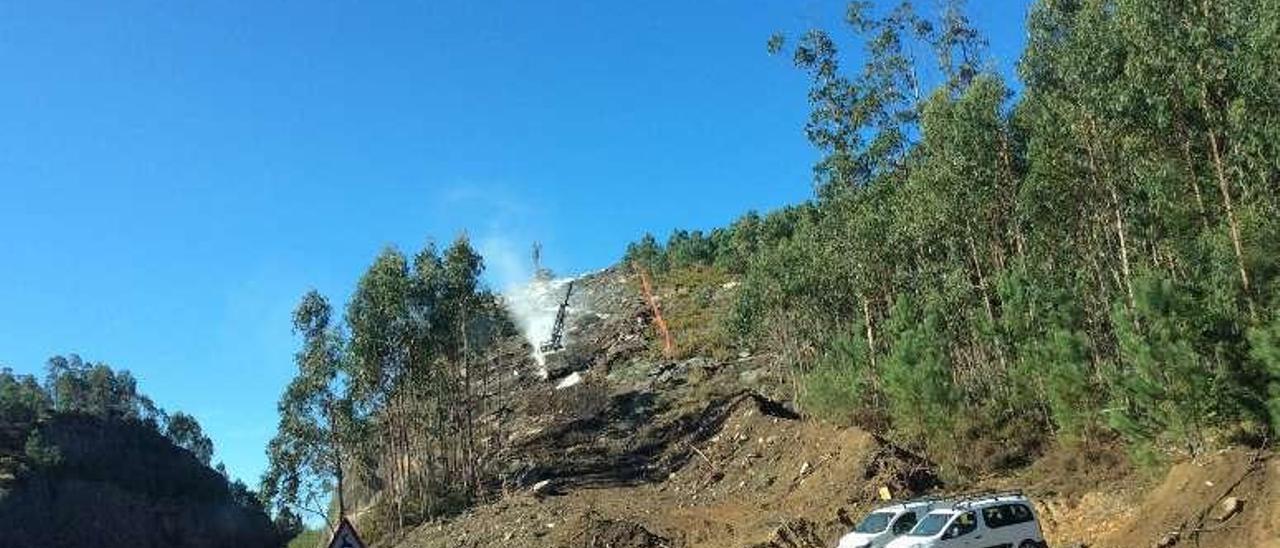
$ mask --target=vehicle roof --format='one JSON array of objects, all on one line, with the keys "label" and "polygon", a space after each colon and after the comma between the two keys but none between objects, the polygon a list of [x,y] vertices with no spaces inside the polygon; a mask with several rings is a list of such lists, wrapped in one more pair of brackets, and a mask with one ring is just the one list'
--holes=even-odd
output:
[{"label": "vehicle roof", "polygon": [[992,491],[973,493],[947,497],[929,497],[910,500],[884,505],[876,508],[871,512],[887,512],[898,513],[911,510],[927,509],[931,512],[954,513],[958,510],[980,509],[997,504],[1016,503],[1030,503],[1029,498],[1020,491],[1011,491],[997,492]]},{"label": "vehicle roof", "polygon": [[1008,492],[982,493],[956,498],[951,507],[959,509],[961,508],[966,509],[981,508],[997,504],[1002,504],[1015,502],[1022,503],[1029,503],[1029,498],[1019,491],[1012,491]]},{"label": "vehicle roof", "polygon": [[942,504],[946,504],[949,501],[931,500],[926,501],[906,501],[899,503],[891,504],[883,506],[877,509],[877,511],[889,511],[907,509],[915,509],[933,506],[938,506]]},{"label": "vehicle roof", "polygon": [[943,514],[950,515],[965,511],[982,509],[1001,504],[1017,503],[1030,504],[1030,499],[1020,492],[1007,492],[1005,493],[987,493],[957,497],[953,499],[936,501],[929,503],[920,503],[921,505],[933,504],[929,514]]}]

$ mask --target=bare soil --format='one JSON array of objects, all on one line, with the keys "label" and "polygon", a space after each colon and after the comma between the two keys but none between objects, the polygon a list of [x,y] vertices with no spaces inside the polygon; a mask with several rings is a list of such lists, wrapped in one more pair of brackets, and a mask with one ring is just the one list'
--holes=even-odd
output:
[{"label": "bare soil", "polygon": [[[572,356],[584,371],[584,382],[562,390],[524,374],[520,383],[508,388],[510,405],[488,420],[502,421],[508,434],[500,450],[489,457],[500,469],[489,500],[460,516],[423,526],[380,545],[404,548],[515,546],[592,548],[831,547],[867,511],[879,503],[882,488],[895,498],[958,490],[1021,488],[1034,498],[1050,546],[1132,547],[1169,546],[1229,547],[1280,546],[1276,498],[1280,495],[1280,463],[1269,454],[1244,449],[1226,451],[1175,465],[1157,479],[1132,469],[1120,449],[1105,445],[1052,449],[1030,466],[1009,476],[986,478],[966,486],[944,486],[928,461],[861,430],[802,419],[782,401],[782,367],[767,355],[716,356],[677,360],[658,359],[644,340],[647,309],[630,290],[626,272],[606,271],[581,281],[569,334]],[[1224,518],[1219,509],[1228,496],[1243,501],[1237,512]]]}]

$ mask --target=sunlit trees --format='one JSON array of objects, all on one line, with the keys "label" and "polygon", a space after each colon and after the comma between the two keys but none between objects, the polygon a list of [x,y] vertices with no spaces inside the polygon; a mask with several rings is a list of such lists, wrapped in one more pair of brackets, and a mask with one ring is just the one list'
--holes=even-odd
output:
[{"label": "sunlit trees", "polygon": [[302,349],[294,356],[299,372],[286,388],[278,406],[280,418],[276,434],[267,447],[269,464],[261,483],[263,498],[274,502],[279,513],[301,510],[326,518],[330,494],[336,493],[341,509],[343,468],[341,457],[343,449],[341,434],[354,428],[350,399],[346,394],[351,386],[345,367],[343,342],[340,333],[331,323],[331,308],[326,299],[317,292],[312,291],[303,296],[293,315],[294,329],[303,339]]},{"label": "sunlit trees", "polygon": [[396,249],[384,249],[361,277],[347,305],[342,328],[332,322],[330,304],[315,291],[305,295],[295,314],[295,330],[302,335],[303,348],[297,355],[298,372],[280,400],[281,426],[269,447],[270,466],[263,480],[263,493],[282,512],[287,509],[308,510],[325,516],[329,497],[336,495],[340,512],[345,507],[342,483],[345,474],[359,474],[361,486],[381,490],[378,519],[393,530],[460,509],[477,495],[488,467],[482,460],[482,440],[493,439],[475,423],[494,391],[484,354],[496,335],[510,332],[510,323],[480,281],[484,261],[463,236],[442,251],[429,244],[411,258]]},{"label": "sunlit trees", "polygon": [[[945,446],[944,426],[967,436],[1002,436],[1015,430],[1029,448],[1048,438],[1080,443],[1120,438],[1154,461],[1203,450],[1218,430],[1275,428],[1276,380],[1269,323],[1279,296],[1280,166],[1274,161],[1280,120],[1276,79],[1258,76],[1280,70],[1275,42],[1280,26],[1275,5],[1253,2],[1042,0],[1031,6],[1027,46],[1017,68],[1024,86],[1015,97],[984,57],[984,43],[957,0],[939,10],[915,10],[910,2],[883,8],[852,1],[847,16],[857,56],[833,33],[808,29],[791,48],[780,34],[769,41],[770,52],[787,52],[810,80],[808,138],[823,155],[815,169],[818,190],[804,217],[781,239],[759,239],[745,270],[734,325],[740,333],[782,348],[781,360],[800,370],[808,410],[838,417],[866,415],[869,400],[894,419],[886,434],[926,445]],[[922,422],[945,416],[951,426]],[[903,305],[915,323],[901,324]]]}]

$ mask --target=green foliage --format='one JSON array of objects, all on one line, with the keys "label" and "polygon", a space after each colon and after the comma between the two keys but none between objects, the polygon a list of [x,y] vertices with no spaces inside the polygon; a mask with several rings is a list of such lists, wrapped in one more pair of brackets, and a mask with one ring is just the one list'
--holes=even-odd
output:
[{"label": "green foliage", "polygon": [[2,368],[0,372],[0,423],[11,425],[28,425],[33,424],[44,416],[52,406],[48,394],[31,375],[15,375],[10,368]]},{"label": "green foliage", "polygon": [[380,502],[371,514],[375,530],[390,534],[405,527],[462,510],[475,499],[488,465],[480,460],[479,440],[494,438],[474,420],[487,402],[480,388],[492,386],[487,369],[472,366],[499,335],[513,333],[515,329],[493,296],[480,282],[484,261],[463,235],[441,252],[430,244],[411,257],[391,247],[380,253],[358,282],[339,326],[326,299],[314,291],[304,296],[294,315],[295,332],[302,336],[302,347],[295,358],[299,371],[280,399],[280,424],[268,447],[269,467],[262,480],[263,498],[273,504],[278,516],[286,512],[307,512],[329,519],[331,496],[343,512],[347,495],[368,499],[377,490]]},{"label": "green foliage", "polygon": [[[732,280],[726,271],[715,267],[701,266],[688,266],[669,270],[653,279],[654,290],[658,293],[662,303],[662,313],[672,334],[675,357],[710,356],[725,358],[729,356],[734,345],[722,313],[729,308],[735,293],[724,288]],[[664,342],[656,336],[652,341],[652,355],[659,356]],[[640,282],[636,281],[635,292],[641,293]]]},{"label": "green foliage", "polygon": [[[217,506],[227,522],[216,534],[251,538],[256,546],[272,535],[258,495],[238,481],[231,481],[219,464],[218,472],[209,466],[214,446],[193,416],[180,412],[168,415],[139,390],[135,378],[125,370],[117,371],[102,363],[86,363],[76,355],[51,357],[44,386],[31,375],[15,375],[9,368],[0,369],[0,424],[5,432],[0,438],[0,454],[8,472],[28,478],[7,494],[1,517],[24,522],[23,533],[64,540],[92,534],[94,526],[68,535],[53,525],[88,516],[96,523],[108,523],[102,517],[150,511],[145,509],[197,505],[205,511]],[[90,492],[106,485],[92,501],[49,498],[50,486],[64,480],[76,482],[76,492]],[[191,452],[195,458],[178,458],[180,448]]]},{"label": "green foliage", "polygon": [[290,548],[316,548],[322,545],[327,536],[325,532],[321,530],[308,529],[300,532],[289,541],[287,547]]},{"label": "green foliage", "polygon": [[701,231],[695,230],[691,232],[683,230],[676,230],[671,234],[666,247],[666,251],[670,268],[684,268],[699,265],[710,265],[715,261],[716,249],[711,238],[704,236]]},{"label": "green foliage", "polygon": [[317,292],[309,291],[294,311],[294,331],[303,335],[303,348],[294,356],[299,372],[286,388],[278,406],[280,418],[277,434],[268,444],[268,468],[261,481],[262,497],[275,503],[278,515],[300,508],[324,516],[323,508],[341,473],[339,431],[336,427],[339,422],[349,426],[353,423],[350,399],[345,392],[355,385],[344,373],[345,352],[340,333],[331,326],[331,308],[326,299]]},{"label": "green foliage", "polygon": [[149,398],[137,391],[136,380],[127,370],[116,371],[102,363],[86,363],[77,354],[66,356],[55,356],[48,361],[45,388],[48,392],[55,411],[89,414],[104,419],[139,420],[156,424],[163,419],[163,414]]},{"label": "green foliage", "polygon": [[1149,444],[1171,444],[1195,456],[1205,448],[1205,430],[1215,422],[1216,403],[1222,395],[1217,385],[1214,368],[1196,347],[1199,337],[1195,323],[1198,313],[1184,291],[1165,279],[1144,277],[1136,282],[1134,310],[1130,311],[1118,304],[1114,323],[1119,341],[1119,364],[1110,413],[1111,425],[1143,452],[1152,454],[1145,446]]},{"label": "green foliage", "polygon": [[624,262],[637,264],[654,272],[667,270],[667,261],[665,251],[652,234],[646,233],[640,241],[629,244],[624,255]]},{"label": "green foliage", "polygon": [[46,469],[56,467],[62,460],[61,453],[59,449],[45,440],[39,429],[34,429],[28,434],[23,451],[29,467]]},{"label": "green foliage", "polygon": [[[287,541],[289,546],[304,546],[308,548],[316,548],[321,539],[319,530],[308,530],[305,526],[301,517],[287,508],[276,514],[272,522],[277,538]],[[297,544],[301,540],[303,544]],[[308,540],[310,544],[305,544]]]},{"label": "green foliage", "polygon": [[764,249],[776,246],[793,235],[800,223],[815,211],[812,207],[806,205],[781,208],[763,217],[755,211],[747,212],[725,228],[717,228],[706,234],[698,230],[675,229],[663,245],[651,234],[646,233],[640,240],[628,244],[622,263],[640,265],[655,274],[676,270],[713,266],[731,274],[740,275],[746,272],[757,253]]},{"label": "green foliage", "polygon": [[1059,434],[1067,441],[1077,441],[1088,437],[1102,425],[1101,409],[1106,399],[1094,381],[1087,338],[1082,333],[1056,328],[1044,339],[1034,341],[1028,362],[1038,363],[1042,371],[1028,375],[1032,379],[1043,379],[1042,397],[1046,400]]},{"label": "green foliage", "polygon": [[176,412],[168,418],[165,434],[176,445],[192,452],[201,463],[207,466],[209,465],[213,454],[213,443],[203,432],[201,427],[194,417],[182,412]]},{"label": "green foliage", "polygon": [[1280,314],[1268,324],[1258,326],[1249,332],[1249,339],[1251,343],[1250,355],[1267,378],[1266,389],[1267,407],[1270,412],[1270,421],[1272,426],[1280,425]]},{"label": "green foliage", "polygon": [[804,387],[800,404],[812,413],[827,420],[839,423],[873,427],[879,424],[874,414],[878,408],[879,393],[876,384],[878,372],[872,368],[869,354],[870,350],[864,338],[856,332],[835,337],[813,367],[804,377]]},{"label": "green foliage", "polygon": [[882,380],[894,429],[907,440],[943,454],[950,454],[954,444],[960,398],[952,379],[951,363],[946,351],[946,343],[937,311],[929,307],[921,310],[909,299],[903,298],[896,303],[890,315],[891,350],[887,355],[884,363]]},{"label": "green foliage", "polygon": [[[963,1],[946,2],[937,18],[907,2],[883,8],[851,1],[846,21],[856,40],[851,49],[823,29],[769,39],[770,53],[787,53],[810,81],[807,138],[824,155],[815,167],[815,201],[736,224],[711,238],[716,255],[743,283],[730,323],[732,331],[774,349],[800,371],[802,403],[811,413],[831,417],[883,413],[893,418],[886,432],[937,452],[953,441],[1016,443],[1032,448],[1051,440],[1072,442],[1122,437],[1140,460],[1155,462],[1172,453],[1199,453],[1216,443],[1218,433],[1246,423],[1280,429],[1280,344],[1273,318],[1280,298],[1280,185],[1280,165],[1274,161],[1280,134],[1280,83],[1258,75],[1280,72],[1274,5],[1236,0],[1214,3],[1148,0],[1124,2],[1039,0],[1032,7],[1019,72],[1025,87],[1016,98],[984,58],[984,41],[965,16]],[[771,234],[772,220],[783,221],[787,229]],[[933,83],[917,76],[941,74]],[[915,56],[932,49],[933,60]]]},{"label": "green foliage", "polygon": [[138,390],[135,378],[126,370],[115,370],[103,363],[86,363],[78,355],[56,356],[48,360],[45,384],[41,386],[32,376],[16,376],[8,369],[0,370],[0,419],[9,424],[16,424],[31,430],[25,453],[34,462],[57,462],[57,447],[45,446],[36,427],[37,423],[54,414],[71,414],[86,415],[105,421],[135,422],[164,435],[173,444],[191,452],[205,467],[209,467],[214,450],[213,443],[204,433],[199,423],[193,416],[180,412],[169,415],[152,403],[151,399]]}]

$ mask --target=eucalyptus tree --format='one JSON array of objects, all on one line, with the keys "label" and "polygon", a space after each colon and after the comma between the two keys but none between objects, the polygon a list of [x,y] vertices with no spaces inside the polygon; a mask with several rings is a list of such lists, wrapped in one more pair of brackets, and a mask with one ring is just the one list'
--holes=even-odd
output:
[{"label": "eucalyptus tree", "polygon": [[[792,50],[793,63],[810,77],[809,100],[812,109],[805,129],[808,140],[826,156],[815,166],[819,195],[826,198],[848,189],[864,186],[881,176],[892,172],[900,166],[915,134],[921,95],[918,65],[913,52],[913,43],[929,43],[933,27],[924,19],[917,16],[910,2],[903,2],[887,15],[877,15],[870,2],[855,1],[848,4],[845,20],[850,30],[864,39],[867,58],[861,69],[851,75],[842,70],[840,48],[829,33],[820,29],[807,30],[800,38]],[[785,50],[786,42],[782,34],[775,34],[768,44],[771,54]]]},{"label": "eucalyptus tree", "polygon": [[48,414],[52,404],[48,394],[32,375],[15,374],[10,368],[0,368],[0,422],[12,425],[27,425],[32,424]]},{"label": "eucalyptus tree", "polygon": [[459,445],[464,454],[462,477],[464,488],[470,497],[477,481],[477,457],[475,439],[476,394],[474,390],[476,364],[472,361],[477,348],[476,331],[473,327],[476,320],[482,317],[484,303],[491,298],[481,286],[479,277],[484,268],[483,259],[465,235],[461,235],[445,250],[442,263],[444,313],[452,317],[450,323],[457,334],[450,339],[455,341],[451,349],[461,382],[461,423],[462,439]]},{"label": "eucalyptus tree", "polygon": [[148,423],[151,427],[157,427],[164,418],[164,414],[148,396],[138,391],[136,378],[127,370],[114,370],[105,363],[91,363],[83,361],[78,355],[72,354],[68,356],[54,356],[47,361],[45,387],[49,394],[55,411],[83,413],[107,420],[115,419],[134,420]]},{"label": "eucalyptus tree", "polygon": [[270,441],[267,449],[269,464],[261,483],[261,497],[276,504],[277,513],[304,511],[328,520],[328,506],[331,495],[336,497],[340,516],[346,513],[343,452],[358,439],[351,390],[353,384],[346,358],[342,334],[331,321],[332,311],[327,299],[314,290],[305,294],[293,314],[294,331],[302,335],[302,348],[294,355],[298,373],[286,388],[278,404],[279,422],[276,435]]},{"label": "eucalyptus tree", "polygon": [[360,279],[347,307],[346,322],[350,329],[349,355],[352,373],[352,388],[356,406],[374,423],[381,451],[386,456],[382,460],[398,526],[403,526],[405,519],[404,503],[410,484],[408,464],[400,456],[406,455],[410,446],[408,380],[411,369],[410,352],[414,326],[409,309],[412,284],[408,259],[404,254],[392,247],[381,252]]},{"label": "eucalyptus tree", "polygon": [[196,419],[190,415],[179,411],[169,416],[165,427],[165,435],[176,445],[188,450],[205,466],[209,466],[214,451],[212,440],[205,434]]}]

